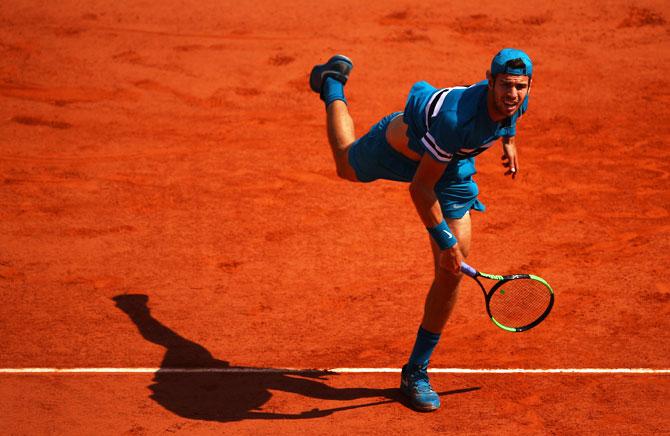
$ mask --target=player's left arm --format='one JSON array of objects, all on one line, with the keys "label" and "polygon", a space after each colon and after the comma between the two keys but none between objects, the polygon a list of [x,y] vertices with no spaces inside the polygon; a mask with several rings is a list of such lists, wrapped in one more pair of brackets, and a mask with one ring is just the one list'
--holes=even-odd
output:
[{"label": "player's left arm", "polygon": [[519,169],[519,164],[518,157],[514,135],[507,137],[502,137],[503,149],[502,162],[503,166],[507,168],[505,175],[511,175],[513,179],[515,178],[518,173]]}]

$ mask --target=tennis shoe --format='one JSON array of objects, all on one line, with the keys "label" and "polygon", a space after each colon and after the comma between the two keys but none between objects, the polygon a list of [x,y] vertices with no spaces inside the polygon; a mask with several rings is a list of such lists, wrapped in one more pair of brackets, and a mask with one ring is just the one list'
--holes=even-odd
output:
[{"label": "tennis shoe", "polygon": [[324,64],[315,65],[312,70],[310,76],[310,87],[315,92],[321,94],[323,83],[327,77],[331,77],[342,83],[343,85],[347,82],[350,72],[353,67],[353,63],[350,59],[343,55],[337,55],[333,56]]},{"label": "tennis shoe", "polygon": [[427,372],[427,365],[423,366],[408,364],[403,366],[401,373],[401,381],[400,390],[409,399],[411,404],[416,410],[425,412],[437,410],[441,405],[439,396],[432,388],[430,384]]}]

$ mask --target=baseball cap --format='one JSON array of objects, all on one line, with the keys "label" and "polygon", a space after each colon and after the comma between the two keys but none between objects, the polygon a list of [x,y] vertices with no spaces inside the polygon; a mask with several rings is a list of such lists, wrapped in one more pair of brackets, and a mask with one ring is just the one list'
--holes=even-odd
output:
[{"label": "baseball cap", "polygon": [[[532,62],[527,54],[520,50],[512,48],[504,48],[496,54],[491,63],[491,68],[490,70],[492,75],[496,75],[501,73],[515,75],[526,75],[532,78]],[[508,62],[515,59],[520,59],[525,64],[525,68],[516,68],[505,65]]]}]

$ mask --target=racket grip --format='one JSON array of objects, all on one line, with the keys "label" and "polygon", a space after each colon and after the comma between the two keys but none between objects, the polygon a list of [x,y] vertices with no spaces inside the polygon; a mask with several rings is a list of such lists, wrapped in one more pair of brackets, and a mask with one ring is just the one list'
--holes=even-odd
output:
[{"label": "racket grip", "polygon": [[461,266],[461,271],[465,274],[473,278],[477,276],[477,271],[466,263],[462,261]]}]

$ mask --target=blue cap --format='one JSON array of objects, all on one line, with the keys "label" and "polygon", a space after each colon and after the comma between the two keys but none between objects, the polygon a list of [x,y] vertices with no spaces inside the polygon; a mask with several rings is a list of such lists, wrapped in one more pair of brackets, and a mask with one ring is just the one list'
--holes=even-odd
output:
[{"label": "blue cap", "polygon": [[[496,54],[491,63],[491,74],[494,76],[501,73],[513,75],[526,75],[532,78],[532,62],[527,54],[520,50],[512,48],[505,48]],[[508,61],[519,59],[525,64],[525,68],[515,68],[506,65]]]}]

